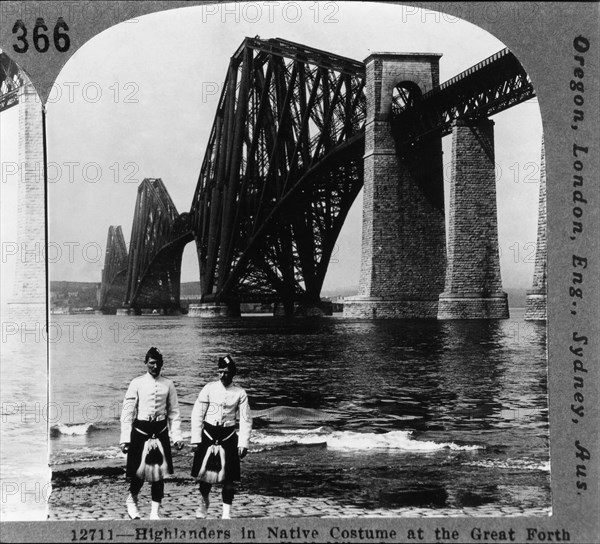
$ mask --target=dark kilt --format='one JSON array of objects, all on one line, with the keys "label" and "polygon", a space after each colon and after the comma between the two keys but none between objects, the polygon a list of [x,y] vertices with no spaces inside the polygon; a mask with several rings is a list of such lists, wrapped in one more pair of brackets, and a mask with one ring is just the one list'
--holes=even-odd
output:
[{"label": "dark kilt", "polygon": [[[234,427],[213,426],[205,422],[202,437],[202,441],[194,455],[191,475],[197,478],[204,458],[209,447],[230,435]],[[240,460],[238,450],[238,436],[236,431],[233,436],[221,444],[225,452],[225,480],[230,481],[240,481]],[[213,439],[212,441],[204,431],[207,431]]]},{"label": "dark kilt", "polygon": [[[159,440],[164,450],[166,459],[168,464],[169,474],[173,474],[173,466],[171,448],[167,420],[156,422],[144,421],[135,419],[132,425],[132,429],[129,448],[127,456],[126,476],[129,478],[135,477],[142,460],[142,455],[145,443],[149,439],[155,434]],[[148,434],[143,434],[137,431],[136,428],[142,431]]]}]

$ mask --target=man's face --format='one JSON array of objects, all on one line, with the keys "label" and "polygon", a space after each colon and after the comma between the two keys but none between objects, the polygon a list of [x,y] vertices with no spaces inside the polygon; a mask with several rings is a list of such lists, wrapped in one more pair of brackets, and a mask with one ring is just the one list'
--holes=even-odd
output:
[{"label": "man's face", "polygon": [[154,377],[158,377],[160,374],[163,364],[161,361],[158,361],[154,359],[150,358],[146,364],[148,372]]},{"label": "man's face", "polygon": [[219,368],[218,371],[220,378],[221,383],[226,386],[232,383],[233,378],[233,374],[230,369],[226,367],[227,368]]}]

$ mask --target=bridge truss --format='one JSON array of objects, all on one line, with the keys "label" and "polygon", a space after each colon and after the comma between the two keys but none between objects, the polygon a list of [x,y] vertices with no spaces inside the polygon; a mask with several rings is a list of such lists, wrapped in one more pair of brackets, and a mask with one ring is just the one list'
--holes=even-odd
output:
[{"label": "bridge truss", "polygon": [[392,126],[397,143],[401,146],[408,146],[433,134],[448,134],[455,119],[474,119],[482,117],[488,117],[535,97],[535,92],[532,84],[524,69],[512,52],[505,48],[421,96],[417,93],[404,89],[393,103],[393,115]]},{"label": "bridge truss", "polygon": [[109,310],[122,307],[126,293],[126,286],[128,266],[128,253],[122,230],[120,226],[109,226],[106,248],[104,267],[102,273],[102,280],[99,299],[98,301],[100,309]]},{"label": "bridge truss", "polygon": [[263,40],[248,37],[231,59],[190,213],[199,257],[202,298],[206,301],[249,300],[281,300],[288,312],[294,302],[318,303],[326,269],[342,224],[363,183],[362,161],[366,107],[364,92],[364,65],[356,61],[279,39]]},{"label": "bridge truss", "polygon": [[[195,238],[200,267],[201,300],[205,302],[281,301],[289,315],[295,303],[318,304],[325,275],[340,229],[363,183],[364,126],[366,117],[365,70],[364,63],[280,39],[264,40],[246,37],[230,61],[189,214],[179,214],[160,179],[146,179],[139,188],[128,257],[120,232],[109,230],[108,252],[100,298],[111,299],[104,282],[123,282],[123,305],[134,309],[160,307],[166,311],[179,308],[179,284],[183,247]],[[506,48],[422,96],[416,87],[398,87],[392,106],[392,129],[399,155],[424,179],[428,179],[426,156],[431,145],[439,145],[439,136],[449,133],[453,121],[493,115],[535,96],[531,81],[514,55]],[[436,206],[443,206],[443,192],[432,186],[424,192]]]},{"label": "bridge truss", "polygon": [[4,111],[18,104],[18,93],[19,89],[24,83],[24,75],[13,60],[0,50],[0,112]]},{"label": "bridge truss", "polygon": [[189,225],[189,213],[179,214],[161,179],[146,178],[140,185],[136,202],[129,252],[125,300],[124,305],[138,312],[143,308],[159,308],[167,312],[179,310],[181,262],[184,248],[193,238]]}]

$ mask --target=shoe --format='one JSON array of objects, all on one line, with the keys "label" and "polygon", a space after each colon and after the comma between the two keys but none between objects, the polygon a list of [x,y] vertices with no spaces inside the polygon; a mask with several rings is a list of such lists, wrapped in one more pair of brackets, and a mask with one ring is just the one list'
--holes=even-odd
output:
[{"label": "shoe", "polygon": [[222,520],[223,519],[231,519],[230,513],[231,511],[231,505],[229,504],[224,503],[223,506]]},{"label": "shoe", "polygon": [[206,517],[209,505],[209,503],[208,499],[201,498],[200,503],[196,511],[196,518],[201,519]]},{"label": "shoe", "polygon": [[160,502],[152,501],[150,517],[148,519],[155,520],[161,519],[158,514],[159,514],[159,509],[161,504]]},{"label": "shoe", "polygon": [[130,493],[127,498],[126,503],[127,511],[130,519],[141,519],[138,507],[138,500],[137,496],[138,495],[134,496]]}]

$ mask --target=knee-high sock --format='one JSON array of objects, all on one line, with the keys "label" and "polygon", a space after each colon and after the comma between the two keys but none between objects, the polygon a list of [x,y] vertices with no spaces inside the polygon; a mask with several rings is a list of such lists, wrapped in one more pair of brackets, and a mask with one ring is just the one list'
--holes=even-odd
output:
[{"label": "knee-high sock", "polygon": [[222,499],[224,504],[226,504],[231,505],[233,501],[234,495],[234,488],[232,487],[223,487],[222,494]]},{"label": "knee-high sock", "polygon": [[203,497],[206,498],[209,496],[212,486],[211,484],[204,482],[200,482],[199,487],[200,492]]},{"label": "knee-high sock", "polygon": [[151,489],[151,496],[153,501],[160,503],[164,496],[164,480],[159,480],[161,481],[152,482]]},{"label": "knee-high sock", "polygon": [[130,492],[134,497],[137,496],[142,487],[144,483],[145,482],[135,476],[131,478],[130,485]]}]

